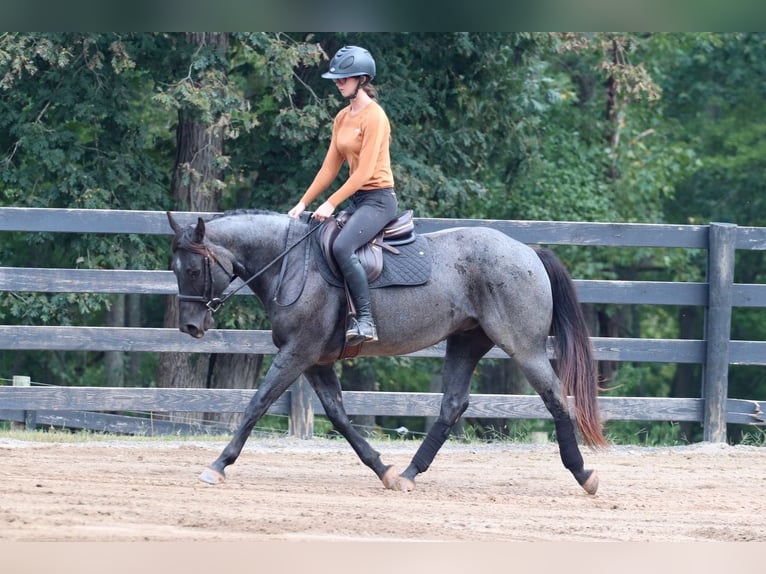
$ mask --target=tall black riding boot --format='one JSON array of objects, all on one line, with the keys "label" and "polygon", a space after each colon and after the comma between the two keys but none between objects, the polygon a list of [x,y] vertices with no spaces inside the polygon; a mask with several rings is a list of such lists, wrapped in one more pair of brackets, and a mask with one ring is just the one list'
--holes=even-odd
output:
[{"label": "tall black riding boot", "polygon": [[371,310],[369,283],[364,269],[355,254],[351,261],[343,271],[345,280],[356,311],[356,316],[351,318],[351,324],[346,333],[346,340],[348,344],[354,345],[366,342],[373,342],[378,340],[377,333]]}]

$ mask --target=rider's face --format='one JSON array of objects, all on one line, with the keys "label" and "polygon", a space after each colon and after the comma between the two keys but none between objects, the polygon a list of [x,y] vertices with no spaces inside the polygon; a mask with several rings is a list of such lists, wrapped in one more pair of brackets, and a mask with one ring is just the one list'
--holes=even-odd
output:
[{"label": "rider's face", "polygon": [[334,80],[336,86],[340,92],[342,96],[347,97],[353,94],[353,93],[356,88],[359,78],[351,77],[349,78],[339,78]]}]

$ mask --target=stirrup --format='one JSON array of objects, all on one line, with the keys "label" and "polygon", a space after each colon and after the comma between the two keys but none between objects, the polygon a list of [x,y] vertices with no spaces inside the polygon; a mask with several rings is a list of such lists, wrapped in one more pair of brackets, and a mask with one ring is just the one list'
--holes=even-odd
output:
[{"label": "stirrup", "polygon": [[377,331],[374,323],[371,321],[364,320],[360,322],[355,317],[351,317],[351,326],[346,332],[346,343],[349,345],[356,345],[368,342],[374,342],[378,341]]}]

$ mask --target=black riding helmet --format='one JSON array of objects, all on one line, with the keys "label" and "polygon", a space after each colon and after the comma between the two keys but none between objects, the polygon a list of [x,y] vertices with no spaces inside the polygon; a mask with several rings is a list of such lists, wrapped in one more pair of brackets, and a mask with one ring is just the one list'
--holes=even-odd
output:
[{"label": "black riding helmet", "polygon": [[376,71],[376,67],[375,62],[368,50],[357,46],[344,46],[336,52],[330,62],[328,71],[321,76],[324,78],[332,80],[359,76],[368,76],[370,82],[375,77]]}]

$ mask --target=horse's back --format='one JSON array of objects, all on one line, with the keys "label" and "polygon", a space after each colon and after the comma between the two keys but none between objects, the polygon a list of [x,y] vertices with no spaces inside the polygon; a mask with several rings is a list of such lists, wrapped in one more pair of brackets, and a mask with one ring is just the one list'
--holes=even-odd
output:
[{"label": "horse's back", "polygon": [[496,229],[487,227],[455,227],[424,234],[429,239],[435,264],[439,264],[442,273],[449,274],[454,271],[457,275],[465,279],[480,280],[496,276],[508,280],[509,276],[524,284],[548,283],[547,274],[538,256],[532,248]]},{"label": "horse's back", "polygon": [[387,300],[387,305],[404,305],[409,307],[414,316],[433,311],[439,314],[448,309],[448,315],[453,322],[482,323],[488,315],[507,318],[515,314],[536,312],[544,315],[544,322],[548,320],[547,310],[551,305],[550,283],[543,264],[533,249],[495,229],[482,227],[456,227],[425,234],[433,261],[431,278],[427,284],[421,287],[408,288],[387,294],[378,293]]}]

